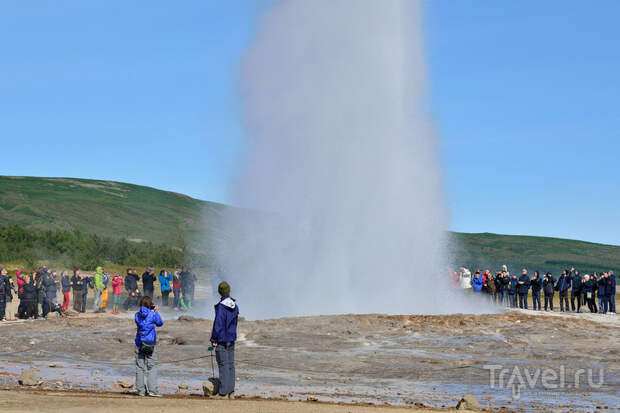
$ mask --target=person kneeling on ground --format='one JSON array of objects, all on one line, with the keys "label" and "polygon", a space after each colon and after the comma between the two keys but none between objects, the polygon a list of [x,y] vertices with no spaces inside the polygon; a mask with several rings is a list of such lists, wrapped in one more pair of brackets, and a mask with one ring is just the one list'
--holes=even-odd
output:
[{"label": "person kneeling on ground", "polygon": [[229,284],[225,282],[221,282],[218,287],[218,291],[221,296],[220,302],[215,305],[215,318],[212,331],[211,340],[210,340],[216,351],[216,358],[218,365],[220,385],[219,386],[219,398],[225,398],[234,399],[235,378],[234,355],[234,349],[237,336],[237,328],[239,309],[235,300],[230,297],[230,288]]},{"label": "person kneeling on ground", "polygon": [[[137,328],[135,342],[136,346],[135,350],[136,368],[136,388],[140,396],[144,396],[161,397],[157,389],[157,340],[156,327],[162,327],[163,321],[158,312],[158,307],[153,305],[151,297],[145,296],[140,299],[139,308],[134,317]],[[148,376],[147,381],[147,388],[145,388],[144,377],[145,372]]]}]

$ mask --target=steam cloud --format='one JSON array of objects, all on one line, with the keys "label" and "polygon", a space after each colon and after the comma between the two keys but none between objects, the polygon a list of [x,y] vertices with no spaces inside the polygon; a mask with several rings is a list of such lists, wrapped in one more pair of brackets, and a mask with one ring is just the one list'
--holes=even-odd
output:
[{"label": "steam cloud", "polygon": [[425,80],[419,3],[407,0],[300,0],[280,2],[262,18],[256,39],[247,54],[243,69],[243,97],[250,140],[242,174],[234,184],[234,202],[248,210],[229,216],[230,242],[223,246],[220,258],[245,315],[253,318],[330,313],[438,313],[462,311],[464,302],[451,298],[445,273],[444,240],[447,221],[435,138],[424,108]]}]

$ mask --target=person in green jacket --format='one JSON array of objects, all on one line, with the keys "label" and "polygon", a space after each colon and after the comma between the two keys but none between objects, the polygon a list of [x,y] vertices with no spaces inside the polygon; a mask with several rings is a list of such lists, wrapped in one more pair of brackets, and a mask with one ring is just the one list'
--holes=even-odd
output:
[{"label": "person in green jacket", "polygon": [[103,273],[103,269],[101,266],[97,266],[93,279],[94,301],[93,308],[94,312],[100,312],[101,301],[102,299],[102,294],[104,287],[103,277],[104,277]]}]

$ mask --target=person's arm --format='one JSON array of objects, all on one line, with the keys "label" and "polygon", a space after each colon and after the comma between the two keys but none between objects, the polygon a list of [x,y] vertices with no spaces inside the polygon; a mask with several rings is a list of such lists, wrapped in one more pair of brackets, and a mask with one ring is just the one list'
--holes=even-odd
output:
[{"label": "person's arm", "polygon": [[159,313],[158,312],[158,308],[156,305],[154,311],[154,316],[153,320],[156,326],[159,327],[163,326],[163,321]]},{"label": "person's arm", "polygon": [[221,315],[221,311],[220,309],[221,305],[216,305],[216,312],[215,319],[213,324],[212,333],[210,341],[215,346],[218,342],[221,335],[222,331],[224,327],[223,318]]}]

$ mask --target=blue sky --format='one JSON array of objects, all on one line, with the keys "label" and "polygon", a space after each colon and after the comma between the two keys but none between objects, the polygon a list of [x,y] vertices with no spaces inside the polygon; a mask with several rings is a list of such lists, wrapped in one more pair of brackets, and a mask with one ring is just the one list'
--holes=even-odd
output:
[{"label": "blue sky", "polygon": [[[227,202],[227,181],[235,171],[237,155],[243,150],[244,134],[237,88],[239,62],[252,36],[258,14],[268,7],[269,2],[233,1],[51,1],[29,2],[7,0],[0,3],[0,139],[2,143],[1,175],[65,176],[118,180],[186,193],[198,198]],[[431,113],[435,120],[453,229],[461,231],[545,235],[620,244],[620,81],[620,54],[617,43],[620,38],[620,2],[614,0],[582,1],[556,1],[426,0],[424,25]]]}]

